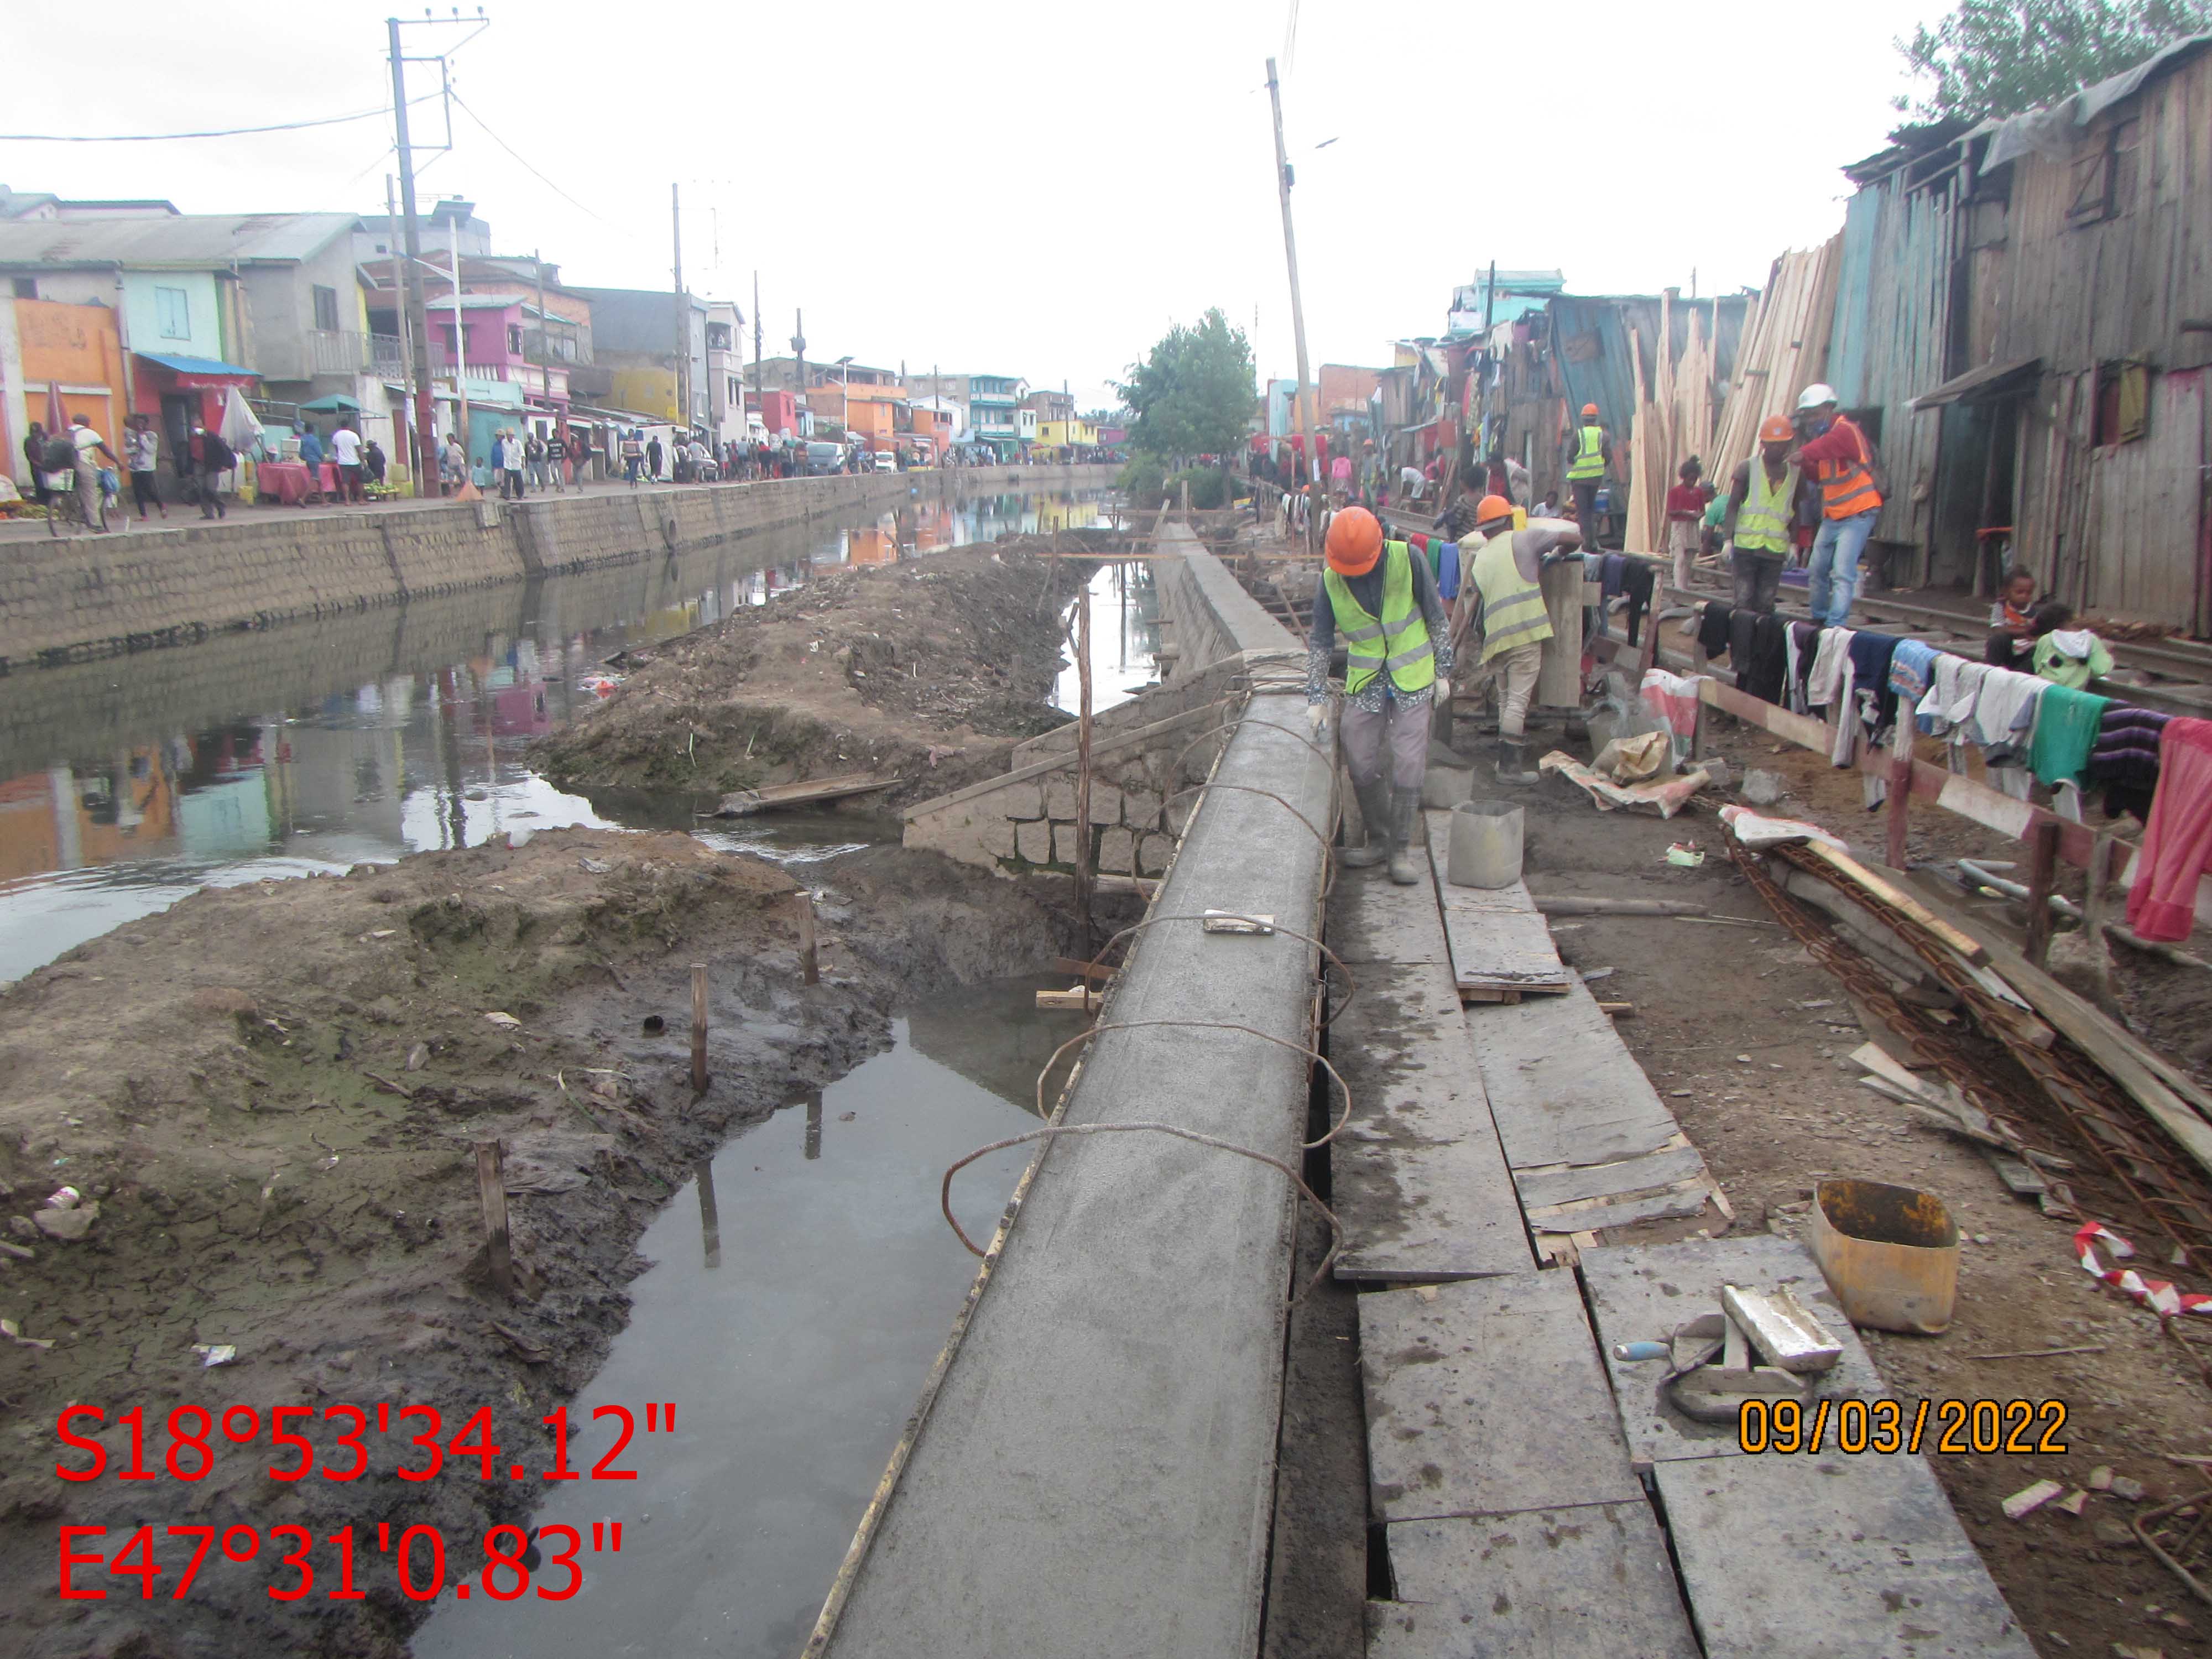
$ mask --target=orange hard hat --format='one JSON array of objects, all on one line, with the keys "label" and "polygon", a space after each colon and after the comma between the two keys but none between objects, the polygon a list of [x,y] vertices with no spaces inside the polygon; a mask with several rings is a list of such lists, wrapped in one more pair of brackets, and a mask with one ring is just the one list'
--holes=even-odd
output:
[{"label": "orange hard hat", "polygon": [[1478,525],[1489,523],[1499,519],[1510,519],[1515,510],[1511,502],[1506,497],[1493,494],[1484,496],[1478,505],[1476,521]]},{"label": "orange hard hat", "polygon": [[1587,403],[1582,407],[1581,414],[1586,416],[1596,416],[1600,412],[1597,405],[1594,403]]},{"label": "orange hard hat", "polygon": [[1788,417],[1778,415],[1768,417],[1762,422],[1759,430],[1759,439],[1762,444],[1772,442],[1786,442],[1794,440],[1796,434],[1793,423]]},{"label": "orange hard hat", "polygon": [[1344,577],[1363,575],[1374,568],[1383,544],[1381,524],[1369,510],[1359,507],[1349,507],[1335,513],[1330,523],[1324,552],[1328,567]]}]

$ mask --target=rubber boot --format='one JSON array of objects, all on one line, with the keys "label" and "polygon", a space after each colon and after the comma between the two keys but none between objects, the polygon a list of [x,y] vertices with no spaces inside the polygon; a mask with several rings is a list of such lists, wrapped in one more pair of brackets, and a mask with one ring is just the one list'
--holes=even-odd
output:
[{"label": "rubber boot", "polygon": [[1381,776],[1368,783],[1353,785],[1361,815],[1364,836],[1364,846],[1337,848],[1336,860],[1340,867],[1350,869],[1367,868],[1382,863],[1389,855],[1392,805],[1389,790]]},{"label": "rubber boot", "polygon": [[1391,792],[1392,815],[1389,872],[1391,881],[1401,885],[1413,885],[1421,880],[1419,871],[1410,848],[1410,840],[1420,806],[1421,790],[1394,787]]},{"label": "rubber boot", "polygon": [[1498,740],[1495,769],[1497,779],[1501,783],[1525,784],[1538,781],[1538,775],[1525,769],[1526,754],[1523,740],[1518,736],[1501,736]]}]

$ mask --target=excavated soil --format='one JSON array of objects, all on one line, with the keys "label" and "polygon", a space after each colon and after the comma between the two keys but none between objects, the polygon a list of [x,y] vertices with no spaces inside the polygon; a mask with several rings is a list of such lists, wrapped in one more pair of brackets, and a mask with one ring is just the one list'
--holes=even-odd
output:
[{"label": "excavated soil", "polygon": [[629,653],[617,664],[628,677],[601,707],[535,747],[532,762],[564,788],[645,787],[705,795],[864,770],[902,780],[897,788],[868,799],[878,806],[936,796],[1004,769],[1006,749],[1066,720],[1048,706],[1062,654],[1061,610],[1094,567],[1085,560],[1036,556],[1049,539],[1021,537],[891,565],[842,571],[684,637]]},{"label": "excavated soil", "polygon": [[[319,878],[198,892],[167,912],[72,951],[0,995],[0,1312],[25,1341],[0,1340],[0,1650],[28,1656],[232,1654],[398,1655],[426,1607],[403,1596],[377,1528],[440,1527],[457,1571],[481,1565],[485,1528],[526,1519],[535,1483],[510,1484],[506,1464],[552,1465],[545,1416],[587,1382],[626,1320],[636,1238],[659,1205],[726,1135],[888,1044],[890,1009],[902,993],[1036,968],[1074,944],[1064,921],[1023,890],[929,855],[881,847],[818,866],[823,983],[799,985],[794,884],[776,867],[673,835],[574,831]],[[298,1602],[268,1595],[296,1580],[271,1541],[242,1566],[212,1553],[186,1596],[172,1599],[193,1544],[168,1526],[306,1528],[316,1589]],[[331,1407],[367,1413],[366,1471],[355,1480],[271,1480],[270,1412],[297,1406],[319,1468],[349,1466]],[[486,1407],[499,1479],[459,1457],[420,1485],[395,1474],[423,1460],[396,1413],[418,1401],[441,1413],[444,1443]],[[503,1139],[519,1294],[506,1299],[489,1283],[472,1147]],[[78,1566],[73,1581],[106,1601],[57,1599],[60,1528],[108,1527],[72,1547],[113,1555],[145,1524],[163,1573],[142,1601],[137,1579]],[[709,966],[711,1083],[695,1098],[689,1079],[690,963]],[[170,1472],[170,1413],[195,1406],[241,1431],[234,1445],[217,1430],[206,1475],[188,1448]],[[55,1419],[73,1403],[106,1413],[74,1425],[106,1449],[107,1473],[82,1485],[56,1477],[93,1456],[61,1447]],[[64,1182],[84,1195],[84,1237],[58,1240],[33,1218]],[[337,1600],[337,1529],[355,1528],[362,1601]],[[127,1481],[131,1410],[143,1409],[148,1480]],[[202,1347],[235,1351],[208,1370]]]}]

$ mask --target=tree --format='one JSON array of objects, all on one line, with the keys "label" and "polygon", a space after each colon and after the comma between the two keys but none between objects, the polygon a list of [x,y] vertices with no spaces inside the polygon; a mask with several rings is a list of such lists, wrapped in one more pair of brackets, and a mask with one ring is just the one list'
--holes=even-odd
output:
[{"label": "tree", "polygon": [[2127,70],[2174,40],[2212,27],[2212,0],[1963,0],[1932,29],[1924,25],[1895,44],[1915,75],[1933,81],[1933,92],[1916,104],[1899,97],[1894,106],[1927,121],[2009,115],[2063,100],[2081,87]]},{"label": "tree", "polygon": [[1195,326],[1176,325],[1153,346],[1146,362],[1129,365],[1129,380],[1115,385],[1124,404],[1133,413],[1128,441],[1133,450],[1160,457],[1180,458],[1233,451],[1243,442],[1255,397],[1254,359],[1245,333],[1230,325],[1219,307],[1208,310]]}]

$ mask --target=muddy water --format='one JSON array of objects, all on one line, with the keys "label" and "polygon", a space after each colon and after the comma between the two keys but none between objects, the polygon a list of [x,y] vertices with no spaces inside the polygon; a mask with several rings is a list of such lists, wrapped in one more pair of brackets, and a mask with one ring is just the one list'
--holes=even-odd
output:
[{"label": "muddy water", "polygon": [[[1127,563],[1103,565],[1090,581],[1092,699],[1094,712],[1122,702],[1157,679],[1153,658],[1160,640],[1156,592],[1144,565]],[[1079,710],[1080,690],[1079,673],[1072,651],[1054,689],[1054,705],[1070,713]],[[1076,638],[1074,604],[1063,615],[1064,633],[1071,641]]]},{"label": "muddy water", "polygon": [[[553,789],[522,763],[526,746],[588,705],[604,659],[624,646],[670,637],[802,586],[817,570],[904,559],[999,535],[1079,526],[1097,519],[1098,496],[1042,492],[925,502],[842,524],[787,526],[670,560],[649,560],[215,638],[203,643],[0,678],[0,980],[18,977],[75,945],[170,904],[197,887],[302,874],[477,842],[517,830],[605,823],[583,799]],[[782,830],[754,833],[749,844],[805,854],[852,838],[849,828],[826,843]]]},{"label": "muddy water", "polygon": [[[1066,1016],[1036,1014],[1030,980],[974,987],[894,1023],[895,1048],[730,1142],[651,1224],[638,1247],[655,1264],[632,1285],[632,1317],[602,1370],[570,1408],[580,1425],[596,1404],[629,1406],[640,1428],[622,1462],[640,1477],[621,1486],[581,1480],[542,1506],[534,1526],[623,1521],[622,1553],[583,1556],[582,1590],[567,1602],[460,1601],[449,1593],[413,1641],[416,1659],[584,1659],[708,1652],[734,1659],[787,1659],[799,1650],[976,1267],[937,1212],[942,1170],[968,1151],[1029,1127],[1036,1070],[1073,1030]],[[962,1171],[954,1206],[972,1237],[988,1237],[1031,1148],[1000,1152]],[[613,1443],[610,1419],[573,1437],[570,1466],[587,1471]],[[674,1401],[676,1431],[645,1433],[643,1404]]]}]

